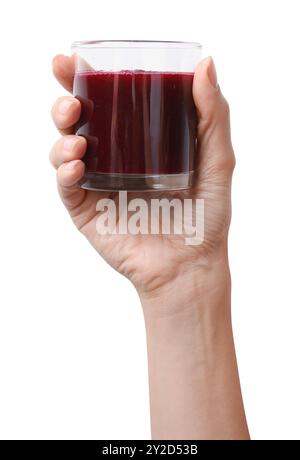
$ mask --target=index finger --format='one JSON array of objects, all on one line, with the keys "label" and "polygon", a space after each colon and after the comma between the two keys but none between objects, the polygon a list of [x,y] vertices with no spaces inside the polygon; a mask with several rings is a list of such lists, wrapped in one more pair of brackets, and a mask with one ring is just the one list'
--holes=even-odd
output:
[{"label": "index finger", "polygon": [[73,56],[70,57],[62,55],[58,55],[54,57],[52,63],[53,73],[56,78],[61,85],[68,91],[72,93],[74,76],[75,68],[75,64]]}]

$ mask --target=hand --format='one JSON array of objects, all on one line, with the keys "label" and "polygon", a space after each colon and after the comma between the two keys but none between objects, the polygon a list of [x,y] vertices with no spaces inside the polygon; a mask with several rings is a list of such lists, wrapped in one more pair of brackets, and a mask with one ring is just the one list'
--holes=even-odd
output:
[{"label": "hand", "polygon": [[[230,136],[229,108],[217,84],[215,68],[211,58],[207,58],[198,65],[195,74],[193,89],[193,94],[199,117],[198,131],[200,150],[197,181],[193,189],[180,192],[128,193],[128,200],[136,197],[143,198],[148,201],[152,198],[204,198],[205,214],[205,240],[200,246],[189,246],[184,244],[184,235],[99,235],[96,230],[96,222],[98,215],[96,204],[99,199],[108,197],[117,199],[117,193],[96,192],[83,190],[76,185],[83,175],[85,166],[82,160],[86,147],[85,138],[74,135],[74,124],[79,120],[81,108],[80,102],[71,96],[62,97],[57,100],[52,109],[52,116],[55,124],[62,136],[54,145],[50,154],[51,162],[57,170],[58,189],[63,202],[76,226],[86,237],[104,259],[113,267],[132,281],[142,298],[159,296],[173,288],[179,273],[181,279],[193,284],[195,279],[201,283],[199,272],[209,272],[212,267],[221,267],[220,274],[227,271],[227,237],[231,214],[231,178],[235,162]],[[53,71],[55,76],[65,89],[71,92],[74,73],[74,63],[72,57],[56,56],[53,61]]]},{"label": "hand", "polygon": [[[193,93],[199,119],[198,132],[200,149],[197,181],[193,189],[182,192],[162,193],[130,193],[128,199],[138,197],[147,200],[161,195],[167,198],[203,198],[205,207],[204,242],[198,246],[186,246],[182,235],[99,235],[96,230],[96,204],[99,199],[108,197],[117,199],[117,194],[86,191],[76,185],[84,173],[84,164],[81,160],[86,150],[86,140],[73,135],[73,127],[79,118],[81,108],[78,100],[69,96],[61,98],[55,103],[52,112],[54,121],[63,136],[54,146],[50,154],[51,160],[57,171],[59,193],[75,224],[97,250],[112,266],[131,280],[136,287],[141,299],[144,311],[147,339],[152,435],[154,439],[250,439],[242,400],[231,325],[230,278],[227,256],[227,238],[231,215],[231,179],[235,161],[231,143],[228,105],[217,84],[216,74],[212,58],[207,58],[198,65],[195,73]],[[72,58],[57,56],[53,62],[54,75],[67,90],[72,91],[74,67]]]}]

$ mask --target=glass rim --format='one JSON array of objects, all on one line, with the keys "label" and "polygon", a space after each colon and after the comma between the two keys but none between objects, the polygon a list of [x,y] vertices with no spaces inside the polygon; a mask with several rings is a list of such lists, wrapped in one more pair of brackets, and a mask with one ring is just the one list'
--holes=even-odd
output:
[{"label": "glass rim", "polygon": [[78,48],[95,48],[104,49],[109,48],[126,48],[130,49],[134,48],[163,49],[189,49],[191,48],[202,49],[202,45],[196,42],[180,41],[170,41],[148,40],[86,40],[82,41],[76,41],[71,44],[71,49]]}]

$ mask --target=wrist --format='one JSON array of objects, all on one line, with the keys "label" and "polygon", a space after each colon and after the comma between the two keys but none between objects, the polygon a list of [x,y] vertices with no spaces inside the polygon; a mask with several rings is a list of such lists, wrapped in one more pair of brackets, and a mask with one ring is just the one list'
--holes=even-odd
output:
[{"label": "wrist", "polygon": [[179,276],[175,284],[169,286],[158,296],[142,300],[148,346],[148,350],[157,350],[156,357],[161,353],[171,354],[178,353],[178,358],[183,361],[190,355],[194,354],[196,350],[201,361],[213,364],[217,356],[220,357],[220,353],[215,354],[216,350],[222,351],[222,344],[232,336],[231,315],[231,286],[229,266],[225,262],[204,271],[189,272],[186,276]]},{"label": "wrist", "polygon": [[230,272],[227,255],[225,255],[206,265],[198,266],[192,266],[188,269],[178,270],[176,277],[166,284],[160,287],[160,289],[150,293],[139,294],[142,305],[145,318],[146,326],[151,319],[170,318],[176,319],[176,316],[181,314],[185,310],[187,317],[189,311],[193,317],[192,311],[201,314],[208,313],[213,316],[221,314],[230,314],[231,281]]}]

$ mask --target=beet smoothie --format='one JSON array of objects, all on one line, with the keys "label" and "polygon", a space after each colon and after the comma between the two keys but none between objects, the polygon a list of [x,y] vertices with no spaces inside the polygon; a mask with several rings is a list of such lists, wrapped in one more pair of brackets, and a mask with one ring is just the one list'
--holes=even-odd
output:
[{"label": "beet smoothie", "polygon": [[86,173],[98,174],[153,175],[163,175],[189,173],[194,170],[197,119],[192,94],[193,73],[142,71],[123,71],[115,72],[103,71],[76,73],[73,94],[82,102],[82,115],[77,127],[77,134],[86,137],[88,146],[83,160],[86,165]]}]

